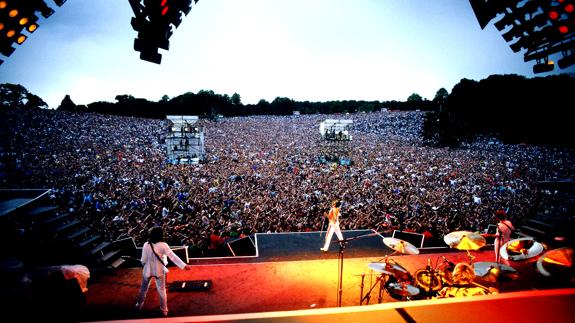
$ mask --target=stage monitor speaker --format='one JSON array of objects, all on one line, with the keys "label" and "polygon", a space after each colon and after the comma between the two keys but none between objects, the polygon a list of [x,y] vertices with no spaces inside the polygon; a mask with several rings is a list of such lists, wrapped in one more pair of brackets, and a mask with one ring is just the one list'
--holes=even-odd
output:
[{"label": "stage monitor speaker", "polygon": [[175,281],[170,284],[169,291],[179,292],[200,291],[209,291],[212,285],[212,280],[191,280],[189,281]]},{"label": "stage monitor speaker", "polygon": [[228,247],[231,252],[233,256],[256,256],[256,250],[255,245],[251,237],[248,236],[243,238],[227,243]]},{"label": "stage monitor speaker", "polygon": [[394,230],[392,237],[406,241],[412,244],[416,247],[418,248],[422,248],[424,243],[424,235],[422,234],[410,232],[405,232],[397,230]]}]

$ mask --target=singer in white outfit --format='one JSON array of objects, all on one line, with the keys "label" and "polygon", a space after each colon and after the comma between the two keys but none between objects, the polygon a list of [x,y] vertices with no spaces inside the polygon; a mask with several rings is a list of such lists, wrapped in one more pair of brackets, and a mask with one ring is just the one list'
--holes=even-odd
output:
[{"label": "singer in white outfit", "polygon": [[339,240],[343,240],[344,238],[341,231],[339,226],[340,206],[341,202],[336,200],[332,202],[332,206],[327,217],[329,220],[329,224],[326,236],[325,244],[320,250],[327,253],[333,235],[335,231],[335,233]]}]

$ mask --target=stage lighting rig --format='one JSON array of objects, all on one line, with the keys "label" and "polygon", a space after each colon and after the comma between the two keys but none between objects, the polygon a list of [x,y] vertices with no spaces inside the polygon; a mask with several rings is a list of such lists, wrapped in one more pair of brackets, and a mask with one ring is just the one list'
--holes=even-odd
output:
[{"label": "stage lighting rig", "polygon": [[541,73],[553,71],[555,64],[548,58],[556,53],[560,58],[557,65],[562,69],[573,65],[573,54],[575,50],[575,0],[469,0],[482,30],[495,18],[494,26],[501,32],[505,41],[510,43],[510,47],[515,53],[524,50],[524,62],[535,60],[537,62],[533,67],[534,73]]},{"label": "stage lighting rig", "polygon": [[[128,0],[134,12],[131,22],[133,29],[138,32],[138,36],[134,41],[134,49],[140,52],[140,59],[155,63],[160,64],[162,56],[157,50],[160,49],[169,50],[169,39],[173,33],[172,26],[176,28],[179,26],[182,20],[182,13],[186,15],[190,12],[192,5],[192,0]],[[195,5],[199,0],[194,0]]]},{"label": "stage lighting rig", "polygon": [[[41,0],[29,0],[25,1],[7,0],[0,0],[0,54],[8,57],[17,49],[12,45],[22,45],[30,36],[25,33],[31,34],[39,27],[38,23],[38,17],[36,13],[40,13],[45,18],[50,17],[55,11],[47,5],[45,1]],[[66,0],[60,1],[54,0],[56,6],[61,6]],[[4,62],[1,58],[0,65]]]}]

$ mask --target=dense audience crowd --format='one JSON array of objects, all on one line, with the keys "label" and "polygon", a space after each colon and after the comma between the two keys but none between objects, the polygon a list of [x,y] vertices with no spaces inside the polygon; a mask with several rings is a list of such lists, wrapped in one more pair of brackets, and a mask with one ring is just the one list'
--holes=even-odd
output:
[{"label": "dense audience crowd", "polygon": [[[226,118],[215,121],[200,120],[205,130],[206,162],[198,165],[175,165],[166,161],[165,139],[169,126],[168,121],[58,111],[9,109],[0,111],[0,131],[2,138],[0,157],[0,188],[52,188],[52,196],[63,208],[75,212],[81,220],[111,241],[132,236],[138,245],[142,245],[148,228],[154,225],[163,225],[170,245],[188,245],[203,253],[227,239],[259,232],[320,231],[331,200],[342,199],[342,229],[374,229],[381,231],[393,228],[422,233],[439,240],[447,233],[458,230],[483,230],[492,220],[493,210],[505,208],[514,224],[519,225],[534,211],[536,182],[544,180],[574,179],[573,151],[568,150],[522,145],[506,145],[493,140],[480,140],[457,149],[423,147],[420,133],[425,116],[423,112],[384,112],[338,115],[263,116]],[[328,118],[354,120],[350,130],[354,141],[337,143],[322,141],[318,124]],[[325,162],[325,154],[344,154],[352,163]]]}]

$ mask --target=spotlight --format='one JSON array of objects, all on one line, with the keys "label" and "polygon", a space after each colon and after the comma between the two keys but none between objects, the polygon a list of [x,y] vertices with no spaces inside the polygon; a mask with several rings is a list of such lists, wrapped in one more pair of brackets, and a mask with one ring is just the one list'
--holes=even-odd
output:
[{"label": "spotlight", "polygon": [[16,40],[16,44],[17,43],[20,45],[28,38],[24,35],[20,35]]},{"label": "spotlight", "polygon": [[554,63],[551,61],[544,63],[535,64],[533,67],[533,73],[537,74],[540,73],[544,73],[552,71],[554,68]]},{"label": "spotlight", "polygon": [[34,23],[32,24],[30,24],[27,28],[28,32],[32,33],[38,28],[38,24]]}]

